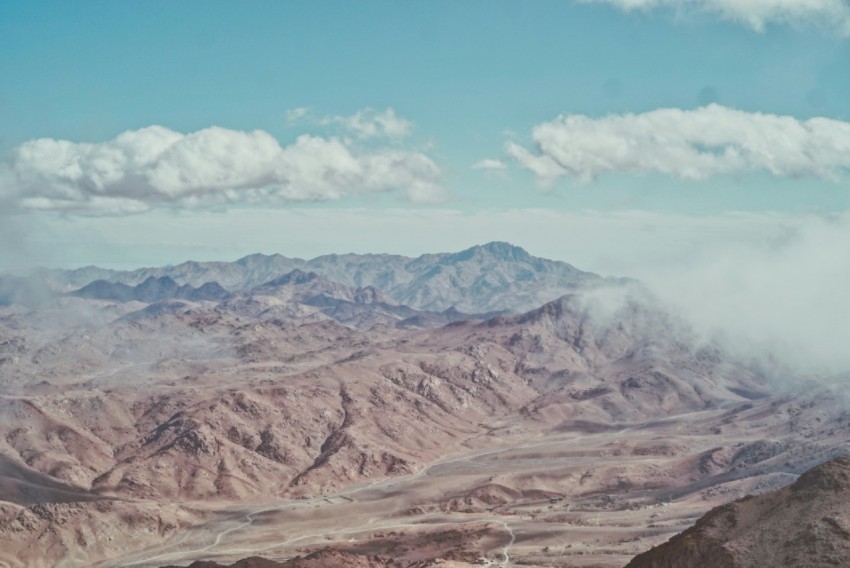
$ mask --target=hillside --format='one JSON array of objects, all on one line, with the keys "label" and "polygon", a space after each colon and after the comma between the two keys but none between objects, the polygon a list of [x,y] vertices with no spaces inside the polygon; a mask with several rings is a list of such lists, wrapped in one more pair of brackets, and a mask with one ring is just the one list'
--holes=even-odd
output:
[{"label": "hillside", "polygon": [[696,566],[711,566],[715,568],[821,568],[850,565],[850,458],[843,457],[820,465],[806,472],[790,486],[762,495],[741,499],[714,509],[698,520],[694,526],[667,542],[635,558],[626,568],[688,568]]}]

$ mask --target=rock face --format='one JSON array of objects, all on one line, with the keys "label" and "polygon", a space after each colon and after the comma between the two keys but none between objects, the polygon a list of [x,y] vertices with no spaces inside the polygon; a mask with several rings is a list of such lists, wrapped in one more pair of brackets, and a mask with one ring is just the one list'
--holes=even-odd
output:
[{"label": "rock face", "polygon": [[779,567],[810,568],[850,566],[850,458],[835,459],[809,470],[790,486],[764,495],[748,497],[714,509],[699,520],[696,525],[665,543],[635,558],[626,568],[689,568],[699,566],[718,568],[774,568]]}]

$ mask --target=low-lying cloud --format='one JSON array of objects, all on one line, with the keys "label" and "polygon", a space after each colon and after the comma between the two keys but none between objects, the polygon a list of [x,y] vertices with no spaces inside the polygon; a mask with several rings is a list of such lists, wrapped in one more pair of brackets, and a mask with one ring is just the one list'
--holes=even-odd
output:
[{"label": "low-lying cloud", "polygon": [[845,0],[579,0],[584,3],[602,3],[612,5],[625,11],[646,11],[658,9],[671,9],[679,13],[701,12],[713,15],[725,20],[745,25],[759,32],[763,31],[768,24],[785,24],[799,27],[813,25],[833,30],[843,35],[850,35],[850,7]]},{"label": "low-lying cloud", "polygon": [[[850,213],[829,215],[738,212],[709,215],[684,215],[646,211],[565,211],[533,209],[463,211],[443,208],[389,209],[295,207],[276,210],[265,208],[237,208],[228,212],[225,223],[220,215],[209,212],[156,210],[144,216],[88,218],[84,225],[62,216],[32,216],[32,230],[42,239],[33,243],[25,260],[31,263],[62,263],[69,266],[93,264],[124,268],[178,263],[188,259],[203,260],[234,259],[253,252],[278,253],[305,258],[336,252],[418,254],[451,251],[494,240],[513,242],[537,256],[566,260],[578,268],[603,274],[638,278],[676,314],[692,324],[704,340],[718,340],[743,356],[776,361],[795,369],[831,373],[850,371],[850,295],[846,291],[850,276]],[[14,257],[0,254],[0,271],[13,267]]]},{"label": "low-lying cloud", "polygon": [[533,128],[531,149],[513,142],[506,143],[507,154],[535,175],[544,186],[562,177],[573,177],[585,183],[608,172],[662,174],[686,180],[703,180],[717,175],[765,172],[777,177],[811,176],[832,181],[844,180],[850,168],[850,123],[826,118],[799,119],[789,116],[746,112],[714,104],[692,110],[668,108],[637,114],[610,115],[598,118],[567,114]]},{"label": "low-lying cloud", "polygon": [[[303,135],[284,148],[270,133],[259,130],[249,132],[212,127],[185,134],[158,125],[125,132],[107,142],[89,143],[50,139],[31,140],[14,149],[0,167],[0,199],[10,207],[25,210],[58,211],[79,214],[121,214],[141,212],[159,206],[183,209],[204,209],[226,205],[278,205],[294,202],[335,200],[352,195],[400,190],[412,202],[431,202],[443,199],[440,168],[425,154],[396,147],[377,147],[361,145],[344,138]],[[368,119],[356,114],[351,123],[368,137]],[[395,132],[398,126],[378,121],[374,127]]]},{"label": "low-lying cloud", "polygon": [[850,371],[850,352],[847,348],[847,339],[850,335],[850,296],[845,292],[850,277],[850,213],[837,215],[802,217],[792,221],[784,237],[780,239],[721,244],[708,242],[687,259],[675,264],[660,265],[640,275],[645,283],[677,313],[683,315],[705,336],[720,340],[729,348],[743,355],[776,362],[794,369],[824,373],[840,373]]}]

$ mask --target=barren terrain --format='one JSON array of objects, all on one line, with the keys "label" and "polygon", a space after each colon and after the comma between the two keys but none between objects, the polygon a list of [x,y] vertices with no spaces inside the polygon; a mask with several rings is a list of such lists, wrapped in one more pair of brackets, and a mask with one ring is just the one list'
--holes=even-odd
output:
[{"label": "barren terrain", "polygon": [[714,509],[699,520],[695,526],[650,551],[635,558],[626,568],[675,568],[693,566],[710,566],[718,568],[737,568],[747,566],[791,566],[803,568],[846,566],[850,563],[850,518],[846,507],[850,496],[850,458],[838,458],[807,471],[791,485],[763,495],[748,497]]},{"label": "barren terrain", "polygon": [[474,316],[413,310],[383,297],[377,289],[353,288],[300,271],[217,299],[170,298],[143,303],[133,290],[120,300],[60,296],[31,309],[13,305],[0,308],[0,515],[0,566],[183,566],[197,560],[230,563],[254,555],[281,561],[318,552],[389,559],[404,566],[440,562],[549,566],[624,566],[635,556],[688,527],[707,510],[741,496],[785,486],[810,467],[846,452],[850,418],[837,398],[810,388],[804,397],[786,383],[695,339],[686,326],[644,299],[613,288],[614,301],[600,301],[598,285],[518,315]]}]

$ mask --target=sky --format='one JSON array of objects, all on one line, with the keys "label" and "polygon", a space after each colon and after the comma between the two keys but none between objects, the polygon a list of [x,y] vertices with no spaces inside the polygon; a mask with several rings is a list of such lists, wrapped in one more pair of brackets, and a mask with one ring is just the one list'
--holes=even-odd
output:
[{"label": "sky", "polygon": [[[635,257],[617,259],[617,250],[641,246],[662,253],[676,241],[705,241],[698,229],[713,219],[721,240],[747,238],[764,215],[772,215],[779,234],[804,219],[840,215],[850,207],[850,5],[844,0],[646,0],[403,2],[167,2],[6,2],[0,4],[0,192],[3,245],[0,269],[93,264],[122,267],[237,257],[259,251],[306,257],[325,253],[382,251],[409,254],[450,250],[493,239],[514,241],[536,252],[611,274],[631,269]],[[546,228],[527,236],[515,228],[536,211],[554,213]],[[629,229],[639,212],[656,220]],[[696,219],[692,233],[676,219]]]},{"label": "sky", "polygon": [[196,260],[233,260],[256,251],[306,258],[328,253],[379,252],[406,254],[453,251],[494,240],[511,241],[536,255],[566,261],[588,271],[638,277],[708,333],[727,333],[739,345],[767,344],[801,361],[818,362],[835,372],[850,368],[842,339],[850,336],[850,179],[850,0],[485,0],[269,2],[3,1],[0,5],[0,271],[22,272],[38,266],[131,268]]}]

